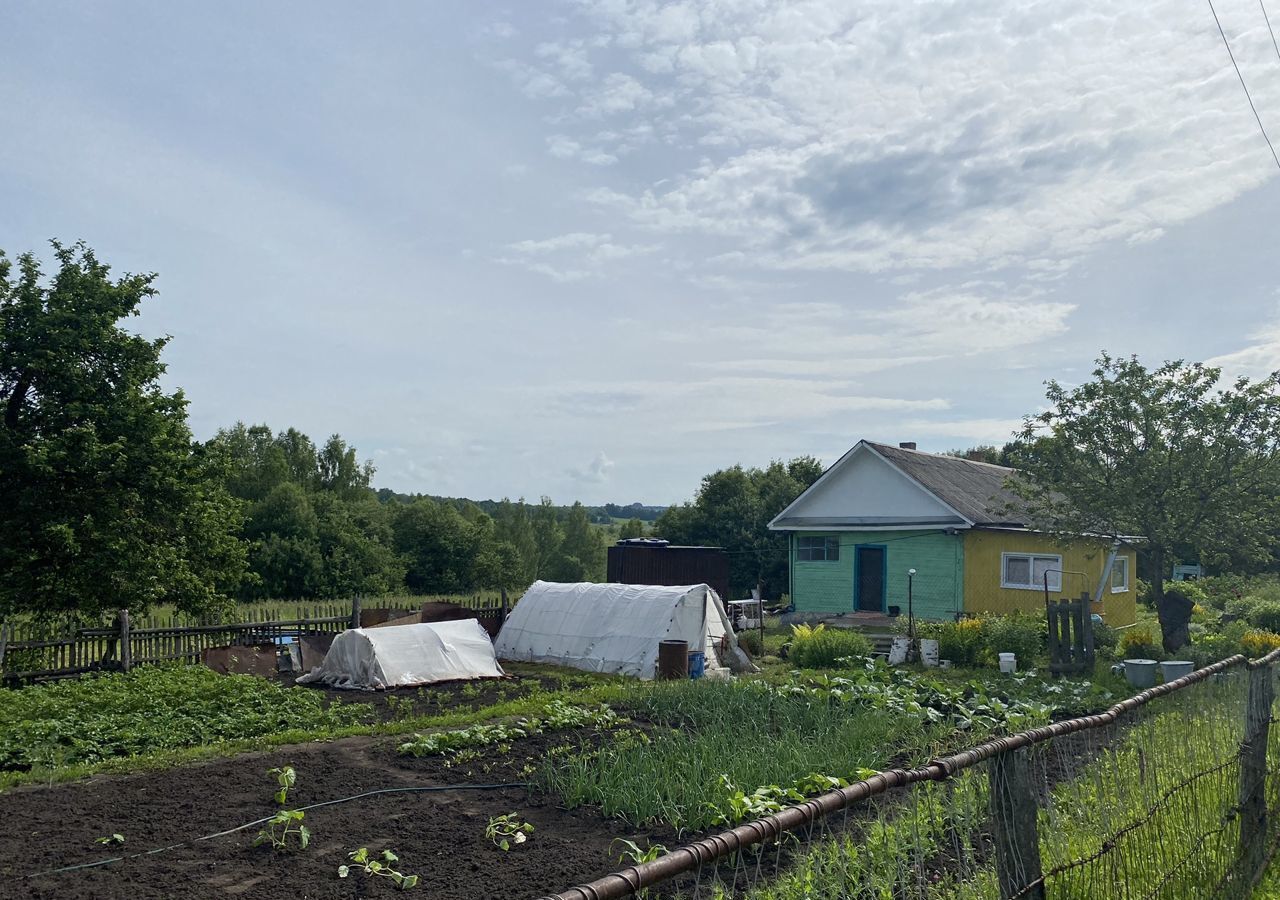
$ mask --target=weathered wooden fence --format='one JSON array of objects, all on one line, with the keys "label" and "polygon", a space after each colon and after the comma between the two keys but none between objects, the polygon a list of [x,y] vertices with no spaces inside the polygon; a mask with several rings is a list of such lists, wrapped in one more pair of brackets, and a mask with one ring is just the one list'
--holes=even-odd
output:
[{"label": "weathered wooden fence", "polygon": [[[234,621],[198,619],[177,614],[160,617],[132,618],[126,609],[99,624],[71,626],[36,622],[0,624],[0,682],[9,683],[58,679],[98,671],[128,670],[134,666],[167,663],[199,663],[204,649],[229,645],[247,646],[310,635],[336,633],[361,624],[361,613],[381,609],[376,600],[365,603],[359,597],[351,601],[273,606],[256,605],[242,609]],[[504,616],[506,607],[489,598],[477,596],[448,599],[481,616]],[[393,616],[413,613],[409,601],[417,598],[396,598]]]},{"label": "weathered wooden fence", "polygon": [[1096,659],[1090,596],[1084,591],[1076,600],[1062,599],[1058,601],[1046,600],[1047,628],[1047,643],[1050,660],[1050,671],[1055,675],[1074,673],[1078,674],[1092,672]]}]

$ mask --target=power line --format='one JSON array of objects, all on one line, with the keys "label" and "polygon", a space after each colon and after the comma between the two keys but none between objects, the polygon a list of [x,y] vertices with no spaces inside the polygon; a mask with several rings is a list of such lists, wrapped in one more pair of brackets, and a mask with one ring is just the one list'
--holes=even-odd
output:
[{"label": "power line", "polygon": [[1271,36],[1272,41],[1278,57],[1280,59],[1280,44],[1278,44],[1274,30],[1272,28],[1263,0],[1259,0],[1260,6],[1269,31]]},{"label": "power line", "polygon": [[1266,132],[1259,114],[1253,101],[1233,52],[1231,48],[1213,4],[1212,0],[1207,0],[1210,9],[1218,29],[1246,96],[1261,132],[1269,148],[1278,168],[1280,168],[1280,158]]}]

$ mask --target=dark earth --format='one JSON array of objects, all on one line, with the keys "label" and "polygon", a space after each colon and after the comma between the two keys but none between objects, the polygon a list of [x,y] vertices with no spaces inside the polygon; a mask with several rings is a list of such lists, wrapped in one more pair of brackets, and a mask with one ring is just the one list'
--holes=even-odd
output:
[{"label": "dark earth", "polygon": [[[99,777],[65,785],[19,787],[0,795],[0,898],[93,898],[97,900],[149,900],[153,898],[330,898],[389,897],[400,893],[389,879],[337,878],[337,870],[351,850],[368,846],[372,856],[391,848],[400,858],[399,871],[420,876],[420,885],[406,895],[438,900],[541,897],[619,868],[616,838],[627,837],[646,847],[649,837],[589,809],[566,811],[552,799],[522,787],[381,795],[306,812],[305,823],[314,834],[307,850],[277,851],[253,844],[258,825],[234,834],[96,868],[32,877],[28,874],[167,846],[259,819],[274,812],[272,767],[292,765],[298,778],[288,806],[297,807],[389,787],[519,782],[552,747],[593,738],[579,734],[543,735],[516,742],[510,750],[449,767],[438,757],[419,759],[394,752],[402,738],[351,738],[240,756],[153,773]],[[536,827],[528,841],[503,853],[483,833],[491,816],[513,812]],[[125,836],[123,848],[103,848],[94,840],[117,832]],[[675,836],[659,833],[654,839],[675,847]]]}]

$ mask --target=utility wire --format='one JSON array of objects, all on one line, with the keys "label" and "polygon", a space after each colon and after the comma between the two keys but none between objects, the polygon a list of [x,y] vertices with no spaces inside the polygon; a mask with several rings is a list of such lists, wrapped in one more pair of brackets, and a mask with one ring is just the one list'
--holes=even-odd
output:
[{"label": "utility wire", "polygon": [[[1212,0],[1207,0],[1211,12],[1247,99],[1262,134],[1270,150],[1277,167],[1280,168],[1280,158],[1266,132],[1257,109],[1254,103],[1235,57],[1215,9]],[[1276,51],[1280,54],[1280,48]]]},{"label": "utility wire", "polygon": [[1274,30],[1272,28],[1263,0],[1259,0],[1260,6],[1269,31],[1278,58],[1280,58],[1280,44],[1278,44]]},{"label": "utility wire", "polygon": [[1267,13],[1267,5],[1260,0],[1258,0],[1258,4],[1262,9],[1262,18],[1266,19],[1267,27],[1267,31],[1271,31],[1271,46],[1276,48],[1276,56],[1280,56],[1280,44],[1276,44],[1276,33],[1271,28],[1271,17]]}]

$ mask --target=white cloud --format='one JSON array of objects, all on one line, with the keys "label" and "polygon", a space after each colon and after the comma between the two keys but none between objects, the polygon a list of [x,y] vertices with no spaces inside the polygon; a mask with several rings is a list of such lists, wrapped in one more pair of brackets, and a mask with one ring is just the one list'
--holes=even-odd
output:
[{"label": "white cloud", "polygon": [[609,458],[602,449],[584,467],[566,469],[566,474],[575,481],[593,484],[603,484],[609,480],[615,465],[614,461]]},{"label": "white cloud", "polygon": [[1249,338],[1251,343],[1241,349],[1206,360],[1206,364],[1223,370],[1224,378],[1231,379],[1241,376],[1253,379],[1260,379],[1280,370],[1280,312],[1272,320],[1255,331]]},{"label": "white cloud", "polygon": [[[890,0],[855,6],[817,0],[759,0],[744,4],[690,3],[580,3],[585,20],[611,40],[608,54],[592,60],[604,76],[554,101],[561,119],[645,122],[672,147],[714,151],[675,171],[660,185],[600,188],[592,193],[638,225],[668,234],[695,232],[751,246],[750,265],[773,268],[871,271],[1038,265],[1041,279],[1055,277],[1081,255],[1110,240],[1144,242],[1269,180],[1274,174],[1215,31],[1200,8],[1170,1],[1120,7],[1098,0],[1068,5],[939,6]],[[1243,14],[1226,18],[1229,36],[1247,61],[1273,56],[1263,29]],[[1259,69],[1255,95],[1262,108],[1280,108],[1280,80]],[[621,152],[604,142],[592,151],[601,159]]]}]

